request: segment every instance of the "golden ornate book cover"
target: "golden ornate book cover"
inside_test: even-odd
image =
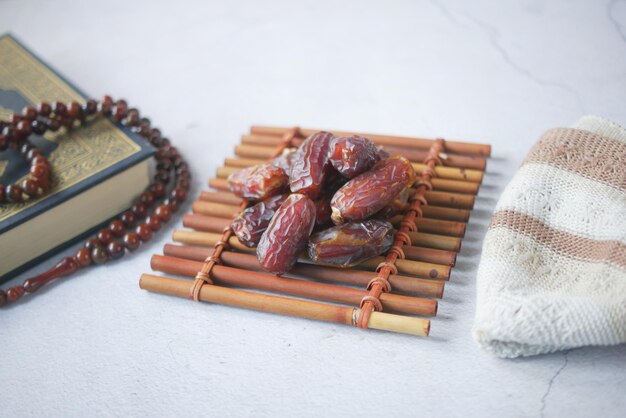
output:
[[[50,242],[47,246],[52,248],[27,248],[30,253],[27,262],[14,264],[10,254],[18,251],[19,244],[16,236],[24,234],[20,229],[26,223],[41,221],[39,217],[49,211],[60,210],[62,204],[111,179],[107,194],[101,191],[96,194],[92,192],[86,208],[84,202],[79,209],[83,211],[93,210],[101,212],[99,223],[114,215],[111,211],[124,208],[108,207],[106,203],[111,198],[110,194],[115,182],[121,180],[121,175],[146,160],[153,153],[153,149],[133,133],[105,119],[100,119],[78,130],[66,132],[48,133],[42,136],[32,135],[31,140],[35,146],[42,150],[49,160],[53,170],[53,182],[49,193],[40,198],[19,204],[0,205],[0,238],[3,254],[0,267],[0,282],[4,281],[36,262],[72,243],[97,225],[78,225],[69,227],[63,242]],[[5,120],[14,112],[20,112],[26,105],[35,105],[42,101],[84,101],[86,96],[33,54],[11,35],[0,36],[0,120]],[[29,169],[16,150],[8,149],[0,154],[0,177],[2,183],[8,184],[25,178]],[[119,191],[126,194],[141,193],[142,185],[138,184],[134,187]],[[38,231],[43,237],[30,237],[31,240],[45,238],[45,234],[59,236],[59,231]],[[62,211],[79,207],[66,205]],[[147,172],[139,176],[147,180]],[[48,227],[58,229],[59,225]]]

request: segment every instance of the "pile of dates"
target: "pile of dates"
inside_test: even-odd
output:
[[[416,180],[414,169],[408,160],[402,157],[391,157],[367,138],[359,136],[337,137],[327,132],[319,132],[310,136],[296,149],[289,149],[269,163],[246,168],[232,174],[228,180],[230,190],[239,197],[256,203],[246,209],[233,221],[232,228],[240,242],[249,247],[256,247],[258,260],[264,270],[277,274],[287,273],[305,252],[314,263],[342,267],[349,267],[388,251],[394,240],[394,229],[386,219],[405,210],[408,205],[410,187]]]

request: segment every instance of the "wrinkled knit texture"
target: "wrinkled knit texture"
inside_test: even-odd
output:
[[[626,130],[611,122],[595,116],[585,116],[572,128],[558,128],[547,131],[531,150],[499,200],[485,239],[477,279],[477,310],[473,333],[478,345],[500,357],[527,356],[590,345],[612,345],[626,342]]]

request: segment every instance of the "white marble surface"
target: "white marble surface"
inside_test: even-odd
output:
[[[34,299],[0,312],[0,416],[320,416],[379,416],[626,417],[626,347],[590,348],[527,359],[501,360],[479,350],[471,339],[476,269],[483,237],[495,200],[535,139],[549,127],[569,125],[585,113],[595,113],[626,124],[626,1],[400,2],[328,1],[168,2],[142,1],[56,2],[0,1],[0,32],[10,30],[88,93],[122,95],[156,121],[192,163],[196,194],[251,124],[302,125],[411,135],[440,136],[493,144],[494,154],[462,252],[427,340],[205,304],[139,291],[139,274],[149,271],[149,257],[164,245],[173,226],[131,258],[85,272],[41,291]]]

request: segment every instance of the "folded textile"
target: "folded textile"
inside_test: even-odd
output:
[[[612,345],[626,342],[626,129],[596,116],[585,116],[572,128],[551,129],[535,144],[499,200],[485,239],[477,279],[477,308],[473,335],[479,345],[501,357],[526,356],[589,345]]]

